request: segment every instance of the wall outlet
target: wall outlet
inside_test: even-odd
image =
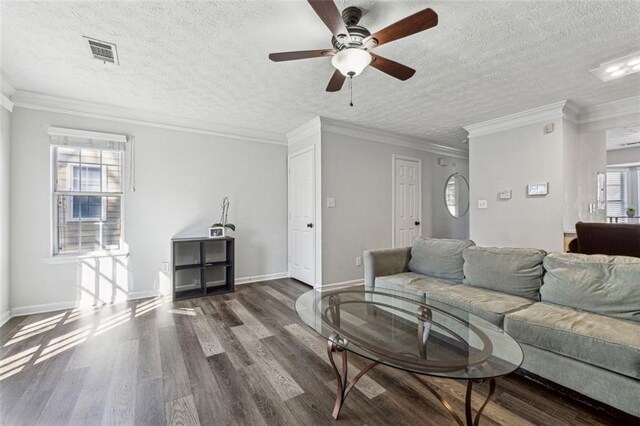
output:
[[[478,209],[486,209],[487,207],[487,200],[485,199],[479,199],[478,202]]]
[[[356,266],[362,266],[362,258],[363,257],[360,256],[356,257]]]
[[[162,262],[161,265],[161,271],[167,273],[169,272],[169,262]]]
[[[336,206],[336,199],[331,197],[332,198],[327,198],[326,203],[327,201],[327,208],[335,208]]]

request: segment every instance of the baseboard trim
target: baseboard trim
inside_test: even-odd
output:
[[[7,310],[0,315],[0,327],[3,325],[12,317],[11,312],[10,310]]]
[[[45,313],[76,308],[78,305],[78,301],[67,301],[45,304],[41,304],[14,308],[0,316],[0,325],[4,324],[6,321],[12,317]],[[269,274],[238,278],[234,281],[237,286],[254,282],[271,280],[285,278],[289,277],[287,272],[281,272],[279,273]],[[143,291],[130,292],[126,300],[134,300],[146,298],[162,296],[161,293],[155,290],[143,290]]]
[[[364,284],[364,279],[357,279],[355,280],[354,280],[339,282],[329,284],[325,284],[320,287],[322,288],[336,286],[356,286]]]
[[[38,314],[70,309],[78,307],[78,301],[67,301],[63,302],[60,302],[27,306],[15,308],[11,309],[10,317]],[[146,290],[142,291],[130,292],[126,300],[134,300],[159,296],[162,294],[153,290]]]
[[[282,272],[278,273],[268,274],[263,275],[259,275],[247,277],[237,278],[235,280],[235,285],[241,285],[250,283],[255,282],[271,280],[278,279],[286,278],[289,276],[288,272]]]

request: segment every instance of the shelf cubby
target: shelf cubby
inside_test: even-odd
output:
[[[173,299],[177,300],[204,296],[210,294],[234,292],[234,238],[230,237],[218,238],[194,237],[192,238],[172,238],[172,265]]]

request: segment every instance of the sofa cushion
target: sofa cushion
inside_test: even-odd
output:
[[[540,300],[539,291],[542,284],[543,269],[542,262],[546,254],[542,249],[479,247],[473,246],[467,248],[463,251],[464,267],[464,283],[476,287],[480,287],[507,293],[534,300]]]
[[[423,275],[412,272],[407,272],[388,276],[378,277],[375,280],[375,288],[407,292],[423,295],[426,291],[447,288],[456,283],[447,282]]]
[[[461,283],[464,277],[462,252],[466,248],[475,245],[474,241],[466,240],[442,239],[431,238],[427,239],[419,237],[415,241],[411,249],[411,258],[408,265],[410,271],[419,273],[447,280],[453,280]]]
[[[447,304],[464,310],[470,313],[485,319],[490,322],[498,326],[502,326],[505,313],[521,309],[533,303],[530,299],[524,298],[490,290],[483,289],[462,284],[435,290],[426,292],[426,302],[433,300]]]
[[[544,258],[543,265],[546,271],[541,289],[541,299],[544,301],[601,314],[640,322],[640,258],[617,256],[575,254],[571,253],[551,253]]]
[[[517,341],[556,353],[640,380],[640,324],[633,322],[600,315],[543,302],[534,304],[524,309],[506,315],[503,328]]]

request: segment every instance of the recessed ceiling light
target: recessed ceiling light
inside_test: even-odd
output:
[[[596,76],[601,80],[605,82],[616,78],[620,78],[640,71],[640,52],[635,52],[626,56],[614,59],[601,63],[599,67],[591,70],[590,72]]]

